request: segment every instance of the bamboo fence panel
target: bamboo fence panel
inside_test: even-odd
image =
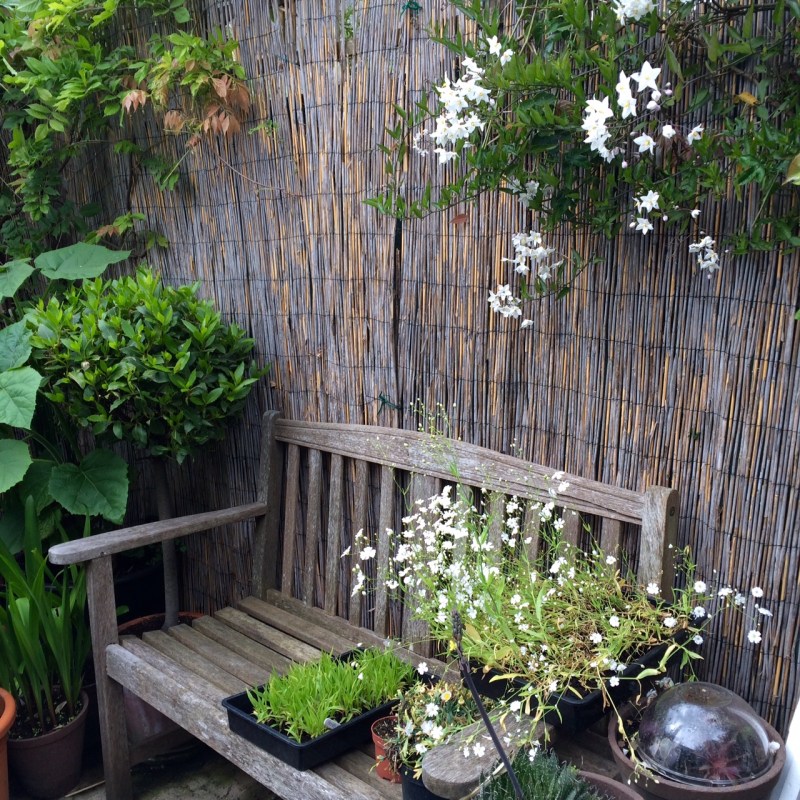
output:
[[[487,292],[510,279],[511,234],[530,225],[521,206],[510,195],[489,195],[424,219],[395,223],[362,203],[382,186],[384,127],[395,123],[392,102],[408,107],[453,67],[447,52],[427,39],[432,23],[470,32],[447,3],[421,0],[418,13],[397,0],[196,0],[208,27],[229,29],[239,40],[254,104],[244,132],[229,140],[208,141],[186,159],[176,191],[162,194],[145,174],[131,174],[128,159],[92,153],[71,174],[76,199],[101,201],[105,219],[132,209],[170,239],[170,248],[149,256],[171,283],[201,280],[201,291],[256,338],[259,359],[273,367],[223,441],[171,474],[178,511],[198,511],[253,499],[261,411],[275,406],[290,417],[416,427],[411,403],[445,407],[456,437],[637,491],[651,484],[676,486],[681,495],[680,543],[690,544],[707,581],[762,587],[773,613],[759,649],[747,644],[741,619],[712,633],[702,674],[739,692],[784,732],[798,695],[800,515],[800,345],[794,313],[800,302],[800,260],[797,253],[756,253],[726,260],[722,271],[708,279],[698,274],[685,245],[655,233],[644,237],[625,232],[608,241],[564,230],[554,237],[557,246],[601,259],[580,277],[564,300],[545,299],[533,306],[527,331],[490,314]],[[206,609],[246,594],[250,560],[248,528],[240,526],[199,538],[185,553],[186,601]],[[432,160],[410,155],[408,193],[444,174]],[[140,120],[134,129],[137,140],[183,153],[180,139],[167,139],[154,121]],[[712,210],[732,230],[744,224],[740,210],[723,202]],[[135,517],[149,513],[146,477],[130,513]],[[126,34],[136,42],[145,34],[133,23]],[[319,546],[326,553],[328,532],[323,530]],[[346,9],[354,32],[345,31]]]

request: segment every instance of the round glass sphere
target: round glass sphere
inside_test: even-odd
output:
[[[709,786],[730,786],[750,781],[767,771],[772,764],[773,752],[767,731],[762,720],[742,698],[721,686],[703,682],[689,682],[675,685],[662,694],[646,708],[641,717],[638,735],[637,753],[646,766],[674,781]]]

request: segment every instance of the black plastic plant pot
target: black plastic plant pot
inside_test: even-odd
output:
[[[371,726],[378,719],[391,713],[398,700],[391,700],[346,722],[316,738],[299,743],[276,728],[256,721],[248,695],[245,691],[226,698],[221,701],[228,714],[229,726],[231,730],[282,761],[301,771],[311,769],[371,740]],[[345,661],[362,649],[358,648],[339,655],[336,660]]]
[[[599,689],[587,692],[581,692],[580,697],[572,692],[563,692],[550,697],[549,704],[556,707],[545,715],[544,720],[567,733],[572,734],[585,730],[603,717],[607,710],[603,704],[603,695]],[[638,688],[638,683],[634,679],[644,669],[659,664],[670,643],[663,643],[647,651],[628,666],[620,675],[620,682],[616,687],[607,686],[607,693],[615,704],[624,703]],[[500,674],[495,669],[484,672],[479,665],[473,665],[473,678],[480,694],[493,699],[510,699],[521,693],[525,686],[524,678],[511,681],[495,678]],[[674,639],[679,643],[685,641],[688,634],[682,630]]]
[[[227,710],[230,729],[250,742],[298,770],[311,769],[369,741],[371,725],[378,719],[390,713],[396,701],[388,702],[359,716],[316,738],[299,743],[272,726],[258,723],[252,713],[252,706],[245,691],[224,699],[222,703]]]

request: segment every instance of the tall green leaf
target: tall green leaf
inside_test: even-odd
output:
[[[36,395],[43,376],[30,367],[22,367],[0,373],[0,423],[26,429],[30,427],[36,403]]]
[[[10,439],[0,440],[0,492],[4,492],[15,485],[22,481],[32,461],[26,442]]]
[[[30,336],[24,321],[19,321],[0,330],[0,371],[3,371],[23,366],[31,353]]]

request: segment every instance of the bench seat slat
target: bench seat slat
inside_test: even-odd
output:
[[[397,793],[390,795],[369,784],[364,783],[361,779],[344,768],[336,760],[317,767],[314,771],[320,776],[349,795],[354,797],[358,792],[363,797],[372,800],[386,800],[387,796],[400,797]]]

